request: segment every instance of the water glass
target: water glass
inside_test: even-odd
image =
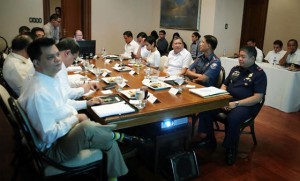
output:
[[[122,91],[122,89],[121,85],[123,84],[123,80],[122,76],[116,76],[114,80],[114,81],[118,86],[116,89],[117,93],[118,92]]]
[[[146,106],[142,104],[144,103],[143,102],[145,95],[145,94],[144,90],[140,89],[137,89],[136,92],[136,96],[135,94],[136,99],[140,102],[139,103],[137,106],[138,109],[142,109]]]
[[[177,76],[175,82],[179,85],[178,90],[180,92],[184,91],[183,90],[182,86],[181,86],[184,82],[184,77],[182,76]]]
[[[148,67],[145,69],[146,79],[149,79],[150,77],[151,72],[151,68],[149,67]]]
[[[94,70],[94,74],[96,75],[96,79],[94,80],[99,81],[99,79],[100,81],[99,76],[101,73],[101,69],[97,67],[96,67],[92,70]]]
[[[121,56],[119,57],[120,63],[120,65],[123,66],[123,59],[125,59]]]

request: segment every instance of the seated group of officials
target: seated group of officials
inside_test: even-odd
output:
[[[112,131],[115,126],[104,126],[89,120],[87,115],[76,112],[92,105],[101,103],[102,99],[94,98],[88,101],[81,101],[75,100],[91,89],[100,89],[97,83],[84,84],[76,88],[72,88],[68,81],[66,68],[78,57],[79,49],[78,43],[72,37],[60,40],[52,36],[58,36],[54,30],[51,38],[41,38],[33,40],[29,35],[19,35],[12,40],[12,51],[6,58],[3,69],[4,78],[12,89],[19,95],[19,103],[28,115],[32,125],[44,144],[39,148],[53,159],[60,162],[74,158],[80,150],[88,148],[99,148],[108,155],[107,174],[112,181],[118,177],[126,174],[128,170],[116,142],[125,140],[140,139]],[[228,105],[222,109],[204,112],[199,114],[199,126],[198,130],[200,140],[194,144],[198,147],[215,146],[216,142],[213,130],[213,119],[219,111],[228,115],[227,129],[223,144],[226,149],[226,163],[231,165],[235,162],[237,141],[239,140],[239,127],[243,120],[251,117],[257,113],[260,102],[266,93],[267,81],[265,72],[255,64],[258,55],[255,45],[242,47],[239,52],[239,65],[232,68],[221,88],[227,90],[232,97]],[[170,75],[184,75],[190,78],[193,82],[208,86],[215,86],[221,70],[221,63],[219,59],[214,53],[218,43],[217,38],[211,35],[205,35],[202,39],[195,43],[197,49],[192,51],[194,55],[200,53],[195,58],[184,46],[184,42],[181,37],[175,37],[172,41],[172,49],[168,54],[168,58],[164,65],[164,71]],[[137,37],[138,43],[134,40],[131,32],[127,31],[122,34],[125,41],[124,52],[122,56],[138,58],[142,59],[145,65],[156,69],[159,67],[161,54],[157,47],[158,41],[152,36],[148,36],[144,33],[139,33]],[[297,41],[292,39],[288,43],[288,49],[282,58],[276,58],[281,65],[292,63],[300,66],[300,56]],[[269,62],[274,59],[274,55],[283,54],[276,45],[283,46],[275,40],[273,54],[268,55],[264,58]],[[50,18],[50,22],[58,24],[60,20]],[[82,40],[82,32],[78,31],[79,36]],[[200,34],[193,35],[199,38]],[[193,43],[190,47],[196,47]]]

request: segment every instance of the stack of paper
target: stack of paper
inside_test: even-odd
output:
[[[111,104],[101,105],[91,107],[94,112],[101,118],[114,115],[119,115],[128,113],[135,112],[135,109],[133,108],[128,104],[124,101],[120,102]]]
[[[189,89],[189,91],[202,97],[205,98],[211,97],[219,95],[230,94],[225,90],[219,89],[215,87],[206,87],[204,88],[199,88],[193,89]]]
[[[68,68],[67,66],[67,71],[70,72],[82,71],[82,68],[79,66],[69,66]]]

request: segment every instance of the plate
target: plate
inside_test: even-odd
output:
[[[172,86],[166,83],[159,81],[155,82],[151,82],[151,81],[149,82],[143,82],[143,84],[154,90],[159,90],[171,88]]]
[[[108,84],[112,83],[116,83],[114,81],[115,77],[104,77],[106,78],[101,78],[104,82]],[[126,79],[122,79],[126,82],[128,81]]]
[[[120,72],[125,72],[133,70],[132,69],[132,68],[127,66],[123,66],[121,67],[111,67],[114,69]]]
[[[129,99],[135,99],[136,89],[130,89],[128,90],[122,90],[121,93],[127,97]],[[147,96],[148,98],[151,94],[152,95],[149,91]]]
[[[99,69],[101,70],[101,74],[105,73],[106,71],[108,75],[110,72],[111,74],[111,71],[107,69]],[[94,69],[88,70],[92,73],[95,74],[94,71]]]

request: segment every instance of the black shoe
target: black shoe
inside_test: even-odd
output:
[[[217,143],[215,137],[209,137],[211,138],[205,137],[207,138],[204,138],[197,142],[193,143],[193,149],[206,148],[216,149]]]
[[[122,142],[127,143],[134,145],[140,145],[145,144],[151,141],[149,139],[145,139],[135,136],[130,136],[125,134],[123,139]]]
[[[228,149],[226,149],[226,164],[229,165],[233,165],[235,163],[236,155],[236,149],[232,148]]]

